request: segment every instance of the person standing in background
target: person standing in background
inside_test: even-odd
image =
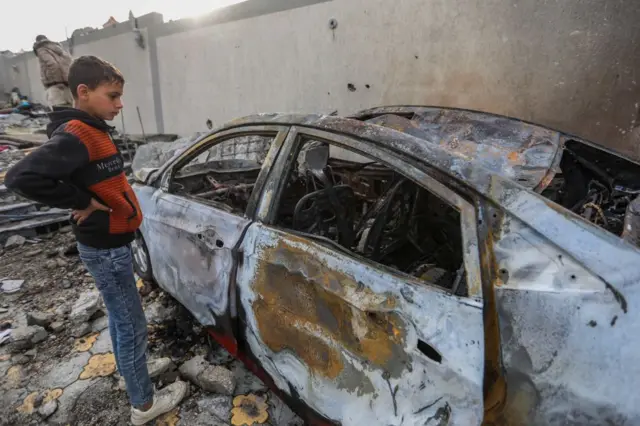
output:
[[[41,80],[46,90],[46,102],[52,108],[55,106],[64,106],[71,107],[73,104],[73,98],[69,89],[68,82],[69,69],[72,61],[70,54],[66,52],[60,43],[50,41],[45,35],[37,35],[33,49],[35,54],[39,60],[41,75]]]

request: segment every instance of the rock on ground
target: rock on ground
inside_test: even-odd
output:
[[[201,354],[184,363],[180,366],[179,371],[181,375],[204,390],[210,392],[228,395],[232,395],[235,388],[235,380],[234,373],[226,368],[221,366],[213,366],[208,363]]]
[[[174,306],[165,307],[160,301],[155,301],[144,308],[147,323],[152,324],[157,324],[162,323],[173,317],[176,313],[176,310]]]
[[[4,280],[6,281],[2,281],[2,285],[1,288],[2,292],[9,294],[14,293],[20,291],[25,281],[23,280]]]
[[[26,240],[25,237],[18,235],[11,235],[7,240],[5,244],[5,249],[11,249],[19,247],[25,244]]]
[[[72,322],[79,323],[87,322],[99,309],[100,295],[97,290],[90,290],[82,293],[76,301],[71,311],[70,317],[69,317]]]
[[[31,326],[35,325],[43,327],[47,327],[52,321],[55,315],[47,313],[35,311],[27,314],[27,324]]]
[[[232,397],[223,395],[205,395],[197,401],[197,406],[201,412],[205,412],[214,416],[218,419],[227,423],[230,419],[232,406]]]
[[[58,404],[56,400],[55,399],[48,402],[41,406],[38,410],[38,414],[44,419],[46,419],[50,417],[57,410],[58,406]]]
[[[80,323],[75,325],[69,334],[73,337],[78,338],[82,337],[91,332],[91,326],[89,323],[83,322],[85,323]]]
[[[197,356],[184,363],[179,367],[179,371],[182,376],[190,381],[195,384],[197,384],[198,376],[205,370],[208,365],[203,356]]]
[[[208,366],[198,377],[198,382],[201,388],[209,392],[227,395],[232,395],[235,388],[235,380],[233,372],[222,366]]]
[[[36,344],[46,339],[48,335],[47,331],[42,326],[29,326],[25,327],[20,327],[13,330],[11,336],[12,341],[9,347],[10,352],[15,353],[32,348]]]
[[[56,321],[52,323],[51,323],[49,328],[50,328],[51,331],[55,333],[58,333],[65,329],[66,327],[65,323],[60,321]]]

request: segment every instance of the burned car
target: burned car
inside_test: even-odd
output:
[[[636,302],[640,302],[640,249],[621,238],[628,206],[640,193],[640,166],[605,149],[569,135],[510,118],[464,110],[424,107],[385,107],[347,116],[265,114],[239,119],[195,141],[157,169],[146,171],[134,187],[146,217],[134,245],[135,268],[142,277],[153,280],[185,306],[231,354],[242,360],[310,424],[373,425],[567,425],[640,424],[635,384],[640,380],[639,348],[634,342],[640,323]]]

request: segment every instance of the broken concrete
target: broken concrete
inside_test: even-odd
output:
[[[198,377],[198,382],[201,388],[209,392],[225,395],[232,395],[235,388],[235,380],[233,372],[222,366],[208,366]]]
[[[233,372],[221,366],[211,366],[204,358],[204,356],[196,356],[182,365],[179,370],[180,374],[187,379],[204,390],[210,392],[226,395],[232,395],[235,388],[235,378]]]
[[[54,315],[50,313],[47,313],[35,311],[27,314],[27,325],[36,325],[47,328],[51,323],[54,317]]]
[[[71,311],[70,318],[71,322],[80,323],[86,322],[99,310],[100,295],[97,290],[90,290],[82,293],[76,301]]]
[[[91,325],[88,323],[84,322],[84,323],[75,324],[69,333],[70,336],[77,338],[79,338],[84,336],[91,332]]]
[[[11,336],[11,343],[9,346],[9,352],[15,353],[30,349],[36,344],[45,340],[48,335],[47,331],[41,326],[29,326],[25,327],[20,327],[13,330]]]
[[[164,306],[161,301],[155,301],[149,305],[145,309],[145,316],[148,324],[158,324],[163,322],[175,315],[176,311],[175,306]]]
[[[18,247],[20,247],[25,244],[26,240],[26,238],[20,235],[11,235],[7,240],[5,244],[5,249],[12,249]]]
[[[52,323],[51,323],[49,327],[52,332],[57,333],[58,333],[64,330],[66,327],[65,323],[60,321],[56,321]]]
[[[231,416],[232,403],[232,399],[230,396],[220,395],[213,395],[215,396],[206,395],[197,401],[198,410],[213,415],[219,420],[225,422],[226,425],[229,421]]]
[[[4,280],[6,281],[2,281],[2,285],[1,288],[2,292],[6,294],[10,294],[18,292],[21,290],[23,285],[25,281],[23,280]]]

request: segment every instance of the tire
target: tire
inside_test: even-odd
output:
[[[134,241],[131,243],[133,262],[134,269],[138,276],[147,282],[153,282],[153,276],[151,262],[147,246],[143,236],[140,231],[137,231]]]

